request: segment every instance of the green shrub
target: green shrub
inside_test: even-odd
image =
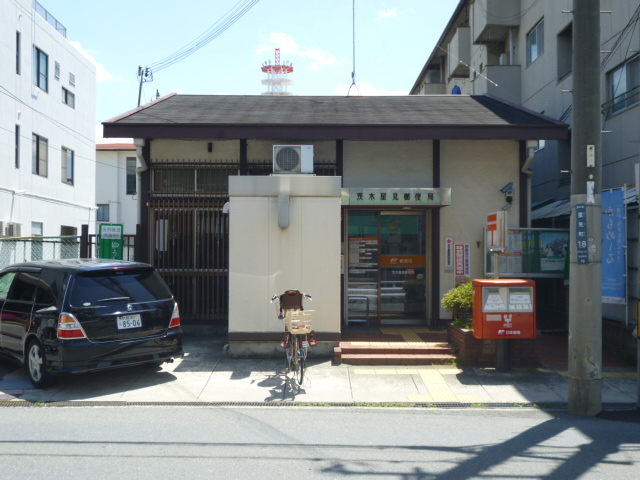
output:
[[[442,307],[453,313],[453,324],[465,328],[472,328],[473,284],[469,282],[452,289],[443,295],[441,303]]]

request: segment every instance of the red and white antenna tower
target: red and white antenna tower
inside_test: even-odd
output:
[[[288,79],[287,75],[295,70],[291,62],[281,64],[280,59],[280,48],[275,48],[275,64],[272,65],[270,61],[264,62],[261,68],[262,72],[267,73],[267,78],[262,80],[262,84],[268,86],[268,90],[262,94],[265,95],[291,95],[291,93],[287,92],[287,86],[294,84],[293,80]]]

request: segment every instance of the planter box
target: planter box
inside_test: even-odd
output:
[[[463,328],[449,324],[447,328],[449,341],[455,349],[457,354],[463,358],[464,365],[473,366],[496,366],[497,362],[497,356],[496,352],[497,344],[497,340],[483,340],[475,338],[472,330]],[[538,339],[511,339],[511,365],[518,367],[535,367],[541,365],[541,348]]]

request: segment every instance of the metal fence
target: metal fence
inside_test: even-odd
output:
[[[81,258],[81,236],[39,237],[31,237],[0,238],[0,269],[12,264],[40,260],[74,259]],[[135,260],[135,235],[125,235],[123,250],[123,260]],[[89,258],[98,258],[97,235],[89,235]]]
[[[122,259],[124,260],[135,261],[136,236],[134,235],[124,235],[123,242],[123,254]],[[90,234],[88,237],[89,258],[98,258],[99,250],[99,237],[94,234]]]
[[[0,267],[3,268],[11,264],[39,260],[50,260],[70,258],[79,258],[80,254],[80,236],[64,236],[62,237],[31,237],[9,238],[0,238]]]

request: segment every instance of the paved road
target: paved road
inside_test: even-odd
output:
[[[243,479],[316,478],[347,479],[483,479],[492,478],[563,479],[636,479],[640,468],[640,417],[637,412],[607,413],[608,419],[573,417],[564,413],[533,410],[463,409],[273,407],[255,408],[155,407],[62,408],[44,407],[16,407],[0,409],[0,461],[3,478],[40,479],[188,478]]]

